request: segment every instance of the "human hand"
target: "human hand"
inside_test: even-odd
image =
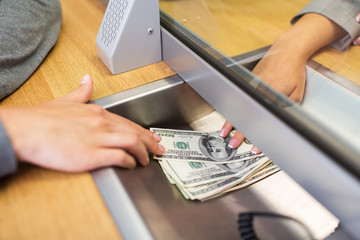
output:
[[[306,75],[305,69],[307,58],[298,56],[295,55],[291,45],[281,43],[281,40],[274,43],[267,53],[255,67],[252,72],[262,80],[278,91],[286,96],[290,99],[296,102],[301,102],[303,98],[305,89]]]
[[[258,76],[262,80],[268,83],[268,84],[294,101],[301,102],[304,94],[306,78],[305,67],[307,59],[306,57],[294,57],[295,52],[297,49],[284,37],[280,37],[272,46],[266,54],[256,66],[253,70],[253,73]],[[242,143],[245,138],[237,129],[229,143],[229,148],[237,148]],[[226,137],[232,131],[233,127],[227,120],[220,131],[220,137]],[[254,153],[259,153],[260,151],[255,145],[252,151]]]
[[[252,72],[272,87],[291,99],[296,102],[301,102],[304,96],[306,77],[305,67],[308,60],[314,53],[323,47],[346,35],[346,31],[340,26],[329,19],[319,14],[313,13],[308,13],[303,16],[288,30],[279,36],[266,54],[256,66]],[[244,140],[244,136],[237,131],[229,144],[235,143],[234,147]],[[224,131],[224,138],[231,131],[232,127],[230,123],[226,122],[223,127]]]
[[[105,166],[119,166],[127,168],[134,168],[137,163],[145,167],[149,162],[148,151],[155,154],[162,154],[164,149],[159,143],[161,138],[150,131],[122,117],[109,112],[97,105],[91,104],[85,104],[91,96],[93,88],[93,79],[87,74],[77,89],[67,95],[44,104],[21,108],[0,108],[0,115],[14,149],[16,155],[19,160],[52,169],[70,172],[76,172],[85,171]]]
[[[240,132],[236,130],[230,141],[228,145],[231,149],[237,148],[243,142],[245,138]],[[233,128],[233,126],[229,123],[231,122],[226,121],[223,126],[219,134],[220,136],[220,137],[224,138],[229,135]],[[252,148],[251,152],[255,154],[257,154],[261,152],[255,145]]]

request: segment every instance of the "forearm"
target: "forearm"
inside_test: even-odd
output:
[[[291,21],[292,24],[296,23],[300,18],[306,14],[312,13],[316,13],[324,16],[328,19],[332,21],[343,28],[347,34],[342,37],[338,39],[332,43],[332,46],[340,50],[346,49],[351,43],[355,39],[360,35],[360,25],[355,21],[355,17],[360,11],[360,0],[313,0],[308,4],[297,14],[294,17]]]
[[[341,27],[327,18],[319,14],[312,13],[308,13],[303,16],[295,23],[293,27],[280,36],[274,44],[276,48],[276,46],[281,44],[283,50],[290,51],[292,54],[300,59],[306,60],[311,57],[314,53],[323,47],[328,45],[340,38],[346,36],[346,31]]]
[[[309,13],[305,15],[292,27],[284,33],[277,39],[263,58],[252,71],[257,75],[275,89],[287,96],[294,101],[301,102],[304,94],[306,77],[305,68],[306,63],[313,54],[320,49],[347,34],[342,28],[330,20],[318,14]]]

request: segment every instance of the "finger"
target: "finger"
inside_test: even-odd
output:
[[[121,135],[112,133],[110,134],[105,134],[100,137],[98,136],[97,141],[98,139],[99,143],[102,147],[111,148],[116,148],[121,149],[126,151],[136,158],[137,162],[144,166],[148,164],[149,162],[149,158],[147,150],[143,143],[141,142],[140,138],[133,134],[123,133]]]
[[[224,138],[229,135],[230,131],[234,128],[233,127],[230,122],[226,121],[223,125],[223,126],[219,134],[220,137]]]
[[[289,95],[289,99],[290,99],[295,102],[300,103],[302,102],[304,96],[305,86],[299,86],[295,88],[293,92]]]
[[[108,148],[119,148],[124,150],[133,155],[136,159],[141,165],[146,166],[149,162],[148,151],[159,155],[163,154],[165,149],[154,140],[153,138],[146,135],[139,135],[128,133],[107,133],[96,138],[100,146]]]
[[[353,41],[353,45],[357,46],[360,45],[360,37],[358,37]]]
[[[118,166],[131,169],[136,167],[136,163],[135,158],[125,151],[121,149],[100,149],[95,153],[94,158],[96,160],[92,162],[91,166],[88,166],[88,170],[90,169],[94,169],[107,166]]]
[[[244,134],[243,136],[240,132],[236,131],[234,135],[230,141],[228,145],[230,148],[234,149],[238,147],[243,141],[245,139]]]
[[[256,154],[257,154],[261,153],[261,150],[257,147],[254,145],[251,150],[251,153]]]
[[[136,162],[133,156],[132,156],[125,151],[121,149],[99,148],[93,152],[89,151],[82,157],[78,160],[73,160],[69,162],[64,161],[60,161],[60,163],[56,166],[51,166],[43,165],[45,167],[68,172],[80,172],[87,171],[103,167],[114,166],[118,166],[126,168],[132,168],[136,167]]]
[[[152,138],[156,140],[154,141],[157,141],[159,143],[162,139],[160,136],[153,132],[149,130],[151,133]]]
[[[59,98],[55,99],[55,101],[70,101],[75,102],[84,103],[88,102],[92,94],[93,90],[93,80],[91,76],[87,74],[82,78],[80,86],[76,89],[68,94]]]
[[[128,119],[122,117],[116,114],[109,112],[107,112],[106,115],[107,118],[111,121],[119,123],[120,124],[114,124],[115,129],[118,130],[132,133],[143,134],[147,135],[152,138],[158,142],[162,141],[161,140],[161,137],[149,130],[144,128],[137,124],[133,122]]]

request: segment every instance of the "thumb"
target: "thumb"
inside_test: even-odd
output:
[[[79,87],[73,91],[66,95],[59,98],[55,99],[55,101],[69,101],[82,103],[86,103],[90,98],[92,94],[93,90],[93,81],[92,77],[88,74],[82,78],[82,79]]]

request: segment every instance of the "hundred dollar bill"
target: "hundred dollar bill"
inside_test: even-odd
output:
[[[217,181],[195,187],[185,187],[178,184],[172,178],[167,172],[163,165],[165,161],[158,161],[163,170],[165,175],[168,179],[171,184],[176,185],[178,189],[185,199],[191,199],[191,196],[188,194],[192,191],[202,189],[202,193],[206,193],[206,196],[199,197],[199,194],[196,198],[192,197],[192,200],[199,200],[204,201],[218,197],[223,195],[229,192],[244,188],[281,170],[279,167],[275,165],[270,161],[264,163],[255,168],[253,168],[247,173],[247,177],[239,178],[231,178],[224,180]],[[223,183],[235,184],[233,187],[227,188],[226,184]],[[210,192],[207,188],[210,187],[218,186],[220,188],[213,188]],[[193,162],[194,166],[198,166],[202,163],[194,163]],[[225,190],[221,190],[221,187],[225,187]]]
[[[270,164],[266,166],[262,169],[249,176],[249,177],[239,184],[229,189],[225,190],[225,192],[229,192],[243,188],[248,186],[269,176],[281,170],[279,167],[271,163]]]
[[[190,197],[183,191],[181,187],[180,188],[172,178],[170,175],[163,166],[163,162],[165,161],[159,160],[158,162],[162,169],[166,177],[171,184],[176,185],[178,189],[185,199],[190,199]]]
[[[182,187],[178,185],[176,186],[180,187],[183,192],[192,200],[202,200],[210,198],[210,197],[221,193],[227,189],[228,189],[240,183],[246,179],[252,172],[257,171],[257,169],[262,167],[262,165],[266,163],[265,162],[259,161],[258,163],[251,165],[251,168],[244,172],[240,175],[235,177],[232,177],[222,180],[193,187]]]
[[[269,162],[269,158],[266,156],[255,156],[253,158],[239,162],[234,163],[222,164],[218,164],[199,162],[170,161],[164,160],[162,161],[161,165],[171,177],[172,181],[174,181],[179,185],[183,187],[191,187],[213,182],[243,175],[243,173],[247,173],[249,169],[253,169],[253,165],[262,164]],[[227,170],[231,168],[231,171]]]
[[[168,172],[164,166],[164,162],[166,161],[159,160],[158,162],[160,166],[163,171],[163,172],[167,179],[171,184],[176,184],[176,183],[173,179],[172,177]]]
[[[238,190],[244,188],[261,180],[281,170],[279,167],[270,162],[269,164],[265,166],[261,169],[260,168],[256,171],[255,171],[251,174],[245,179],[238,184],[221,192],[221,193],[210,196],[211,197],[200,199],[203,201],[215,198],[230,192]]]
[[[191,131],[167,129],[151,128],[151,131],[162,137],[161,143],[165,148],[166,150],[163,155],[154,155],[154,159],[161,160],[165,159],[166,160],[189,161],[194,162],[205,162],[217,164],[232,163],[251,159],[255,156],[264,156],[264,154],[255,154],[251,152],[253,145],[251,142],[246,139],[243,142],[237,149],[231,149],[228,145],[231,137],[223,138],[219,137],[219,131],[211,132],[205,132]]]

